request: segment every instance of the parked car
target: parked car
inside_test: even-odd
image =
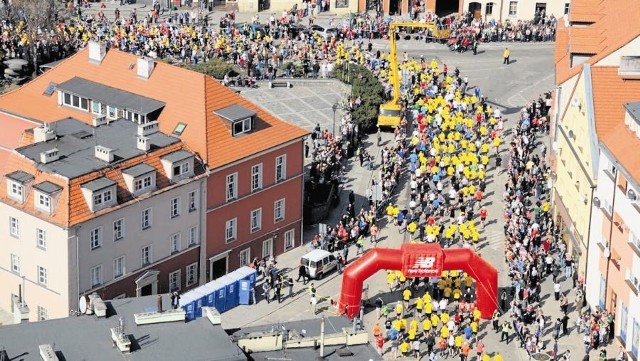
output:
[[[335,256],[331,253],[327,251],[319,249],[316,249],[302,256],[301,261],[302,265],[306,266],[308,277],[320,280],[328,273],[337,267],[337,260]]]
[[[338,38],[339,30],[336,28],[326,28],[322,26],[314,24],[310,27],[312,31],[320,35],[323,39],[328,40],[334,37]]]

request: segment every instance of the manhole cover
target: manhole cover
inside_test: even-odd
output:
[[[552,357],[548,355],[543,353],[539,353],[532,355],[532,357],[535,360],[544,361],[552,359],[550,358]]]

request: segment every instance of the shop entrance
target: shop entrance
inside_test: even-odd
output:
[[[459,2],[456,0],[437,0],[436,2],[435,9],[436,13],[439,17],[443,17],[448,16],[454,13],[457,13],[459,8]]]

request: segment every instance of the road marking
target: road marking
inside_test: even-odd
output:
[[[480,245],[484,245],[483,248],[487,247],[496,251],[504,249],[504,241],[505,241],[503,232],[497,231],[488,231],[484,233],[486,234],[485,239],[478,244]]]
[[[523,92],[540,84],[547,80],[547,79],[556,75],[553,72],[548,75],[544,77],[530,85],[526,87],[522,88],[517,92],[507,99],[507,104],[508,104],[513,107],[514,107],[522,106],[526,104],[531,100],[527,100],[522,94]],[[524,100],[525,100],[525,103],[514,103],[513,99],[516,97],[519,97]]]

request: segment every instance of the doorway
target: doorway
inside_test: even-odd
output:
[[[450,0],[436,0],[435,8],[436,14],[440,17],[445,17],[458,12],[459,1]]]
[[[211,262],[211,269],[210,274],[211,280],[214,280],[223,276],[227,274],[227,257],[223,257],[223,258]]]
[[[144,272],[138,277],[134,281],[136,285],[136,297],[157,294],[158,292],[158,277],[160,272],[156,270],[149,270]]]
[[[401,1],[403,0],[389,0],[389,9],[388,14],[391,15],[401,15]]]
[[[546,13],[546,8],[547,4],[546,3],[542,3],[538,2],[540,3],[536,3],[535,8],[535,17],[544,17]]]
[[[478,19],[481,17],[482,5],[481,3],[477,2],[470,2],[468,6],[468,12],[471,14],[473,19]]]
[[[154,294],[152,293],[153,289],[151,284],[144,286],[140,289],[140,296],[148,296]]]

